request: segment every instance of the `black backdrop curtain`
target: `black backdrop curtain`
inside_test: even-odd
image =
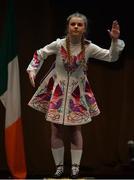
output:
[[[107,32],[107,29],[111,28],[112,21],[116,18],[119,22],[121,27],[121,38],[125,41],[126,46],[118,61],[114,63],[110,64],[92,59],[89,64],[88,75],[94,93],[101,111],[101,114],[97,117],[93,118],[93,121],[87,125],[83,125],[84,153],[82,159],[82,166],[86,168],[93,167],[104,166],[110,164],[126,163],[128,159],[128,148],[127,143],[129,139],[134,139],[134,122],[133,118],[134,104],[134,87],[133,83],[134,71],[134,56],[132,43],[133,41],[132,17],[131,4],[125,4],[128,2],[121,2],[124,4],[115,4],[114,0],[110,5],[104,1],[93,0],[89,1],[84,0],[80,1],[60,0],[58,2],[53,0],[40,0],[35,2],[25,1],[27,0],[19,1],[15,0],[16,23],[18,43],[18,54],[20,66],[22,103],[22,112],[25,147],[28,172],[32,174],[51,173],[54,164],[50,149],[50,124],[45,121],[44,115],[28,107],[27,104],[35,91],[30,85],[26,71],[26,69],[32,57],[35,50],[58,38],[65,35],[65,25],[67,16],[74,12],[78,11],[86,15],[90,21],[88,39],[91,39],[95,43],[105,48],[108,48],[110,44],[110,39]],[[7,169],[4,146],[4,109],[1,103],[0,105],[0,170]],[[37,85],[43,76],[49,69],[54,59],[53,55],[47,59],[39,73],[36,81]],[[1,4],[0,8],[1,16],[0,27],[2,27],[6,6],[6,2],[1,0]],[[66,126],[64,139],[68,151],[69,149],[69,140],[68,129]],[[66,152],[66,162],[70,161],[70,156],[67,150]]]

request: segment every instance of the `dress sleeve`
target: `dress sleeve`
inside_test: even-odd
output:
[[[125,44],[123,40],[118,39],[117,41],[113,41],[112,40],[111,45],[109,49],[105,49],[98,46],[92,43],[89,45],[88,49],[89,57],[105,61],[109,62],[113,62],[118,60],[120,54],[124,48],[125,46]]]
[[[58,46],[60,39],[56,39],[58,40],[52,42],[52,43],[49,44],[44,47],[37,50],[36,50],[30,63],[27,68],[27,71],[32,71],[36,74],[37,74],[41,67],[44,61],[48,56],[53,54],[57,54],[58,48]]]

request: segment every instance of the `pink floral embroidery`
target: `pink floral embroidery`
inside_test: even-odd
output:
[[[63,93],[61,89],[59,84],[58,84],[55,89],[53,96],[51,100],[49,108],[52,109],[59,109],[60,108],[62,104],[63,98],[61,98],[59,97],[63,95]]]
[[[59,109],[60,108],[62,103],[62,99],[52,99],[54,100],[50,102],[49,108],[52,109]]]
[[[58,84],[55,89],[54,94],[53,96],[56,97],[58,97],[62,95],[62,91],[59,85],[60,84]]]
[[[31,65],[34,67],[38,67],[40,63],[40,59],[39,61],[37,51],[35,51]]]
[[[77,88],[73,91],[72,95],[73,97],[74,98],[70,99],[70,105],[69,103],[71,111],[77,112],[81,112],[86,111],[86,108],[81,104],[80,99],[80,90],[78,85]]]
[[[88,82],[86,80],[85,88],[85,92],[88,93],[88,94],[91,98],[93,95],[93,93],[90,86]]]
[[[60,54],[61,52],[62,59],[64,63],[65,70],[69,72],[74,72],[81,64],[83,60],[83,52],[82,51],[76,56],[71,56],[71,63],[68,63],[68,56],[67,52],[63,46],[61,46],[61,49]]]
[[[54,83],[54,81],[52,77],[49,81],[47,87],[46,85],[46,90],[42,93],[41,93],[35,97],[42,99],[43,100],[49,100],[51,95]],[[44,92],[45,92],[45,93],[44,94]]]
[[[78,112],[82,113],[82,112],[87,110],[84,106],[83,107],[81,103],[77,101],[72,101],[74,100],[70,99],[70,109],[74,112]]]

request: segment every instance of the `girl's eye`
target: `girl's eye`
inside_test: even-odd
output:
[[[78,26],[82,26],[83,24],[82,23],[78,23]]]
[[[75,23],[71,23],[72,26],[75,26]]]
[[[75,22],[71,23],[71,26],[75,26],[76,25],[80,27],[84,25],[81,23],[73,23]]]

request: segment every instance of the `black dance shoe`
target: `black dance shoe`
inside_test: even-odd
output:
[[[78,179],[79,177],[79,165],[75,164],[73,164],[71,170],[71,179]]]
[[[57,165],[56,168],[57,166],[56,170],[55,174],[54,172],[53,178],[59,178],[63,177],[64,172],[64,168],[63,165]]]

